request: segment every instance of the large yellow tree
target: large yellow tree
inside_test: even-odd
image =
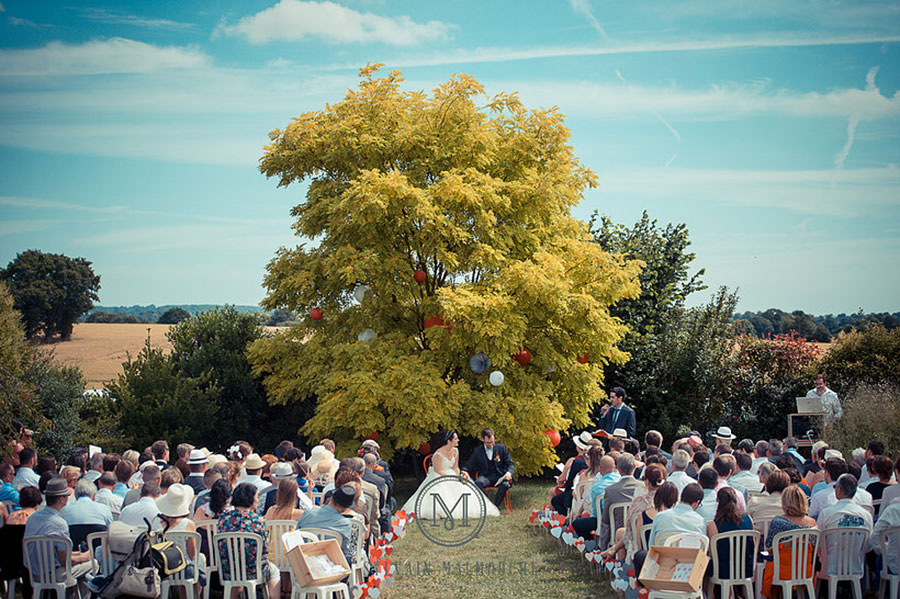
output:
[[[306,316],[303,324],[252,345],[250,355],[256,373],[263,376],[271,402],[288,402],[317,397],[315,414],[301,429],[312,440],[328,435],[345,444],[376,432],[387,457],[398,448],[417,448],[444,427],[475,437],[482,427],[491,426],[517,462],[517,472],[530,475],[557,459],[544,431],[587,425],[591,408],[602,396],[602,365],[628,358],[616,347],[626,330],[609,312],[610,304],[638,295],[637,276],[641,265],[604,252],[592,239],[585,224],[570,216],[586,188],[596,185],[596,176],[575,158],[563,116],[555,109],[527,110],[514,93],[487,98],[481,85],[468,75],[456,75],[431,93],[402,91],[399,71],[380,77],[377,64],[361,69],[361,83],[340,102],[295,118],[285,129],[272,131],[260,170],[283,186],[309,179],[306,199],[292,210],[295,232],[313,242],[280,251],[267,267],[265,308],[289,308]],[[469,364],[475,354],[487,355],[492,366],[483,372],[484,363]],[[495,371],[504,375],[500,385],[490,382]]]

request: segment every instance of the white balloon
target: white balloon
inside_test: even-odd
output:
[[[494,386],[499,386],[503,384],[505,378],[503,373],[499,370],[495,370],[490,374],[489,379],[490,383]]]
[[[361,303],[364,299],[366,293],[372,289],[369,286],[364,284],[359,284],[354,288],[353,293],[354,298],[356,301]]]
[[[358,334],[358,340],[362,342],[368,342],[375,339],[376,333],[372,328],[368,328]]]

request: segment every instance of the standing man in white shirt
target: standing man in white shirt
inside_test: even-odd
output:
[[[814,376],[815,387],[808,392],[806,398],[817,398],[821,400],[823,408],[825,412],[825,426],[827,431],[832,426],[834,422],[842,417],[843,413],[842,406],[837,394],[832,390],[827,387],[825,375],[820,373]]]

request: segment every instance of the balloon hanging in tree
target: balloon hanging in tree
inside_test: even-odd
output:
[[[427,329],[437,326],[444,326],[444,320],[439,316],[435,315],[435,316],[426,317],[424,323],[424,328]]]
[[[496,387],[502,385],[505,379],[504,375],[500,370],[495,370],[490,374],[489,379],[490,384]]]
[[[315,321],[318,321],[322,319],[324,315],[323,311],[317,307],[312,309],[311,309],[309,314],[311,319]]]
[[[548,438],[550,442],[551,446],[555,448],[560,443],[561,439],[560,433],[556,430],[549,429],[544,431],[544,433]]]
[[[414,279],[417,283],[421,284],[426,281],[427,275],[424,270],[419,269],[414,272]]]
[[[431,448],[429,443],[427,442],[423,442],[418,448],[418,453],[425,455],[431,453]]]
[[[530,362],[532,358],[530,351],[526,348],[521,348],[517,353],[513,355],[513,359],[518,362],[522,367],[527,366]]]
[[[577,361],[582,364],[587,364],[589,361],[589,357],[587,353],[584,354],[577,357]]]
[[[470,369],[476,374],[482,374],[488,371],[491,365],[490,358],[484,352],[479,352],[472,356],[469,361]]]
[[[379,434],[378,431],[374,431],[365,436],[366,441],[367,440],[375,441],[377,442],[379,438]]]

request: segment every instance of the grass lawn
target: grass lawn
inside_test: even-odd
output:
[[[496,599],[500,597],[514,597],[523,599],[559,597],[580,598],[603,598],[615,596],[605,577],[597,579],[589,574],[579,552],[562,552],[559,543],[544,531],[535,531],[528,519],[533,510],[547,504],[550,482],[542,480],[520,480],[512,488],[512,516],[501,509],[501,517],[488,519],[479,535],[467,544],[457,547],[441,547],[425,538],[414,523],[409,524],[405,537],[396,541],[391,559],[397,569],[394,586],[380,596],[386,599]],[[416,480],[398,480],[395,489],[400,506],[416,489]]]

